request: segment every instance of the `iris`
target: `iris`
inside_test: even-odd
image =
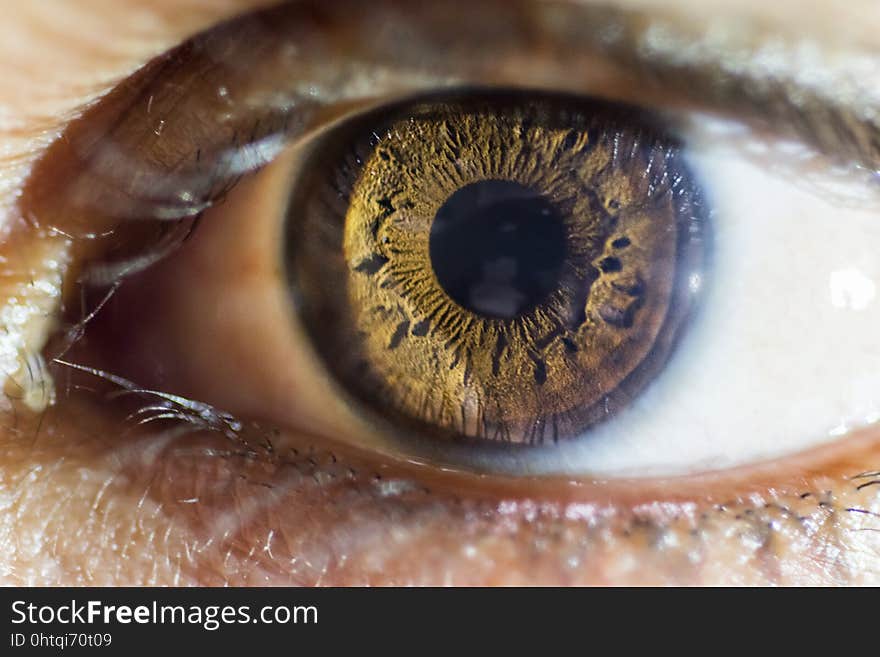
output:
[[[682,145],[663,128],[660,119],[633,108],[588,99],[536,94],[472,94],[416,100],[355,118],[318,143],[305,166],[288,209],[288,268],[303,322],[331,376],[367,411],[405,431],[415,431],[439,439],[542,444],[582,436],[589,427],[623,409],[664,366],[695,302],[687,277],[702,271],[706,228],[699,186],[684,160]]]

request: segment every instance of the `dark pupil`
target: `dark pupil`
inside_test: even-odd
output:
[[[557,287],[566,251],[565,228],[561,217],[552,204],[540,194],[516,182],[501,180],[486,180],[467,185],[454,192],[439,209],[431,226],[429,247],[432,267],[441,286],[456,303],[480,315],[497,318],[514,318],[542,303]]]

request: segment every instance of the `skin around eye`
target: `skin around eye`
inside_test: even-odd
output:
[[[691,310],[694,292],[687,282],[702,270],[705,233],[698,188],[673,138],[661,134],[633,109],[570,97],[552,97],[526,92],[508,97],[464,92],[458,96],[417,101],[359,118],[318,141],[290,200],[287,254],[297,309],[332,374],[380,416],[395,417],[402,431],[419,430],[443,439],[540,445],[581,438],[591,425],[612,419],[661,369]]]
[[[441,572],[445,583],[720,583],[869,583],[876,574],[877,552],[871,520],[878,511],[870,465],[877,462],[876,437],[868,433],[850,438],[845,456],[813,455],[809,465],[790,462],[738,480],[667,481],[652,486],[641,481],[636,497],[605,485],[575,494],[553,491],[540,501],[534,490],[498,487],[495,498],[478,500],[469,487],[423,489],[411,482],[428,482],[424,469],[417,477],[394,479],[385,470],[349,457],[337,468],[331,458],[289,454],[275,466],[237,460],[223,440],[202,445],[184,440],[169,443],[166,432],[155,431],[136,441],[119,429],[119,417],[107,417],[108,405],[70,389],[39,423],[21,415],[3,438],[0,474],[5,492],[2,530],[3,580],[21,583],[437,583]],[[270,314],[253,314],[254,303],[287,310],[263,284],[280,273],[256,256],[264,234],[239,230],[241,218],[273,214],[270,200],[282,197],[290,175],[271,168],[257,180],[242,184],[225,206],[212,211],[180,256],[127,290],[129,304],[116,307],[126,322],[141,319],[127,346],[142,355],[164,347],[162,363],[140,364],[170,388],[189,389],[192,396],[228,401],[228,408],[279,417],[296,410],[321,382],[305,381],[267,410],[266,395],[256,393],[262,344],[233,339],[240,329],[264,336]],[[216,266],[221,260],[238,274],[225,279]],[[180,281],[201,284],[197,298]],[[829,18],[841,15],[839,5],[829,5]],[[316,442],[287,435],[292,445]],[[11,263],[20,252],[3,248]],[[334,433],[334,422],[323,422],[324,432]],[[41,283],[42,268],[31,282]],[[840,23],[827,19],[823,29]],[[851,21],[870,28],[871,21]],[[162,307],[164,315],[146,313]],[[320,401],[331,413],[335,405]]]

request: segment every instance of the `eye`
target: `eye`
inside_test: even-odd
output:
[[[26,199],[59,236],[76,236],[86,292],[101,303],[108,283],[127,278],[92,331],[103,340],[77,345],[83,360],[145,386],[185,395],[240,416],[303,432],[384,458],[503,475],[651,476],[727,468],[805,450],[877,420],[872,362],[874,191],[864,170],[873,127],[842,110],[838,139],[811,131],[817,98],[799,107],[798,122],[784,123],[792,104],[760,105],[761,84],[740,83],[765,122],[722,115],[716,104],[734,94],[715,85],[700,106],[679,85],[660,89],[669,70],[646,71],[604,45],[606,34],[596,26],[593,43],[575,52],[619,73],[612,85],[604,74],[566,82],[564,57],[517,32],[515,16],[493,37],[492,50],[507,62],[529,42],[539,63],[520,81],[507,69],[487,71],[467,59],[479,31],[459,35],[462,49],[439,57],[453,27],[448,20],[421,23],[424,16],[397,16],[391,24],[414,29],[409,41],[370,43],[352,54],[351,68],[322,69],[322,55],[352,18],[329,9],[317,19],[289,7],[258,20],[260,52],[250,54],[239,26],[221,28],[144,70],[77,125],[45,166],[70,173],[61,194],[76,211],[59,213],[48,190],[33,184]],[[423,55],[407,75],[385,81],[382,66],[417,41]],[[537,22],[557,43],[572,44],[560,22]],[[179,253],[141,276],[133,275],[174,249]],[[655,83],[648,94],[623,82],[649,78]],[[624,19],[588,14],[602,26]],[[235,181],[272,161],[262,172],[234,187]],[[295,37],[308,40],[308,50],[289,47]],[[835,344],[833,363],[823,356]]]
[[[166,369],[170,380],[223,406],[392,456],[420,460],[430,465],[496,473],[637,476],[689,473],[724,468],[790,454],[836,439],[835,427],[871,424],[873,379],[865,364],[871,332],[871,280],[872,191],[857,173],[844,173],[802,145],[767,163],[750,154],[755,148],[785,145],[738,123],[695,114],[663,114],[579,97],[469,92],[388,105],[347,119],[295,149],[257,187],[236,190],[214,226],[202,225],[171,267],[121,296],[123,308],[147,301],[145,314],[112,330],[133,335],[134,353],[170,351],[182,365]],[[436,270],[462,263],[455,255],[474,245],[473,259],[505,257],[532,273],[535,255],[516,238],[503,245],[496,234],[443,250],[435,226],[452,209],[467,217],[476,194],[493,205],[538,188],[536,215],[569,225],[528,239],[530,246],[546,238],[550,256],[545,288],[530,280],[491,279],[492,294],[475,299]],[[555,298],[560,300],[554,322],[530,335],[520,323]],[[460,410],[473,389],[494,406],[470,423]],[[588,315],[613,337],[592,343],[579,331]],[[458,127],[459,150],[448,174],[447,130]],[[841,270],[866,283],[842,290],[831,287]],[[256,262],[267,263],[259,284],[239,280]],[[532,344],[543,338],[552,354],[540,369]],[[813,350],[835,343],[839,358],[827,364]],[[447,346],[456,333],[471,342],[470,355]],[[613,312],[588,298],[592,290],[607,291]],[[555,197],[540,182],[561,180],[564,191]],[[235,348],[258,334],[261,348]],[[513,326],[500,350],[498,326]],[[530,220],[530,205],[516,201],[523,221]],[[841,239],[823,239],[830,220]],[[494,140],[499,157],[494,171],[488,157]],[[192,349],[193,335],[204,336],[204,349]],[[785,378],[786,372],[801,372],[797,387]],[[483,284],[466,271],[463,286]],[[842,236],[861,235],[862,250]],[[826,173],[802,182],[816,166]],[[537,294],[514,308],[509,300]],[[810,334],[789,330],[809,322]],[[598,183],[582,171],[598,171]]]

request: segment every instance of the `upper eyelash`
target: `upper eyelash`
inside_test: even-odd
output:
[[[356,29],[360,5],[324,7],[308,2],[280,6],[224,25],[195,38],[145,67],[72,125],[35,168],[22,199],[23,214],[59,231],[77,236],[101,233],[128,219],[176,220],[196,217],[224,196],[243,175],[267,163],[288,143],[314,128],[325,105],[371,95],[473,83],[487,84],[505,76],[465,57],[470,47],[494,47],[502,57],[527,50],[544,61],[548,83],[555,83],[572,59],[598,53],[634,77],[651,83],[650,88],[639,88],[649,103],[659,88],[667,95],[768,117],[803,138],[876,170],[880,140],[880,128],[864,118],[872,115],[864,108],[847,107],[839,96],[824,97],[777,72],[760,79],[760,68],[746,64],[749,44],[701,42],[700,61],[658,50],[651,29],[675,30],[670,24],[648,14],[576,5],[488,0],[467,5],[477,18],[491,14],[501,28],[473,44],[474,30],[463,30],[459,4],[454,22],[420,5],[404,10],[391,0],[370,3],[370,15],[393,14],[422,40],[424,67],[402,57],[412,43],[390,44],[348,43],[342,48],[332,30]],[[340,49],[339,61],[324,71],[315,61],[285,58],[285,48],[304,33],[314,36],[316,47]],[[457,47],[445,55],[430,51],[433,39],[438,43],[454,36]],[[386,67],[402,69],[403,85],[391,78],[373,80]],[[719,80],[724,57],[736,52],[741,74],[729,66]],[[673,31],[679,46],[700,40],[695,36]],[[551,15],[569,11],[569,21],[552,22]],[[331,29],[317,35],[307,30]],[[365,88],[362,77],[374,84]]]

